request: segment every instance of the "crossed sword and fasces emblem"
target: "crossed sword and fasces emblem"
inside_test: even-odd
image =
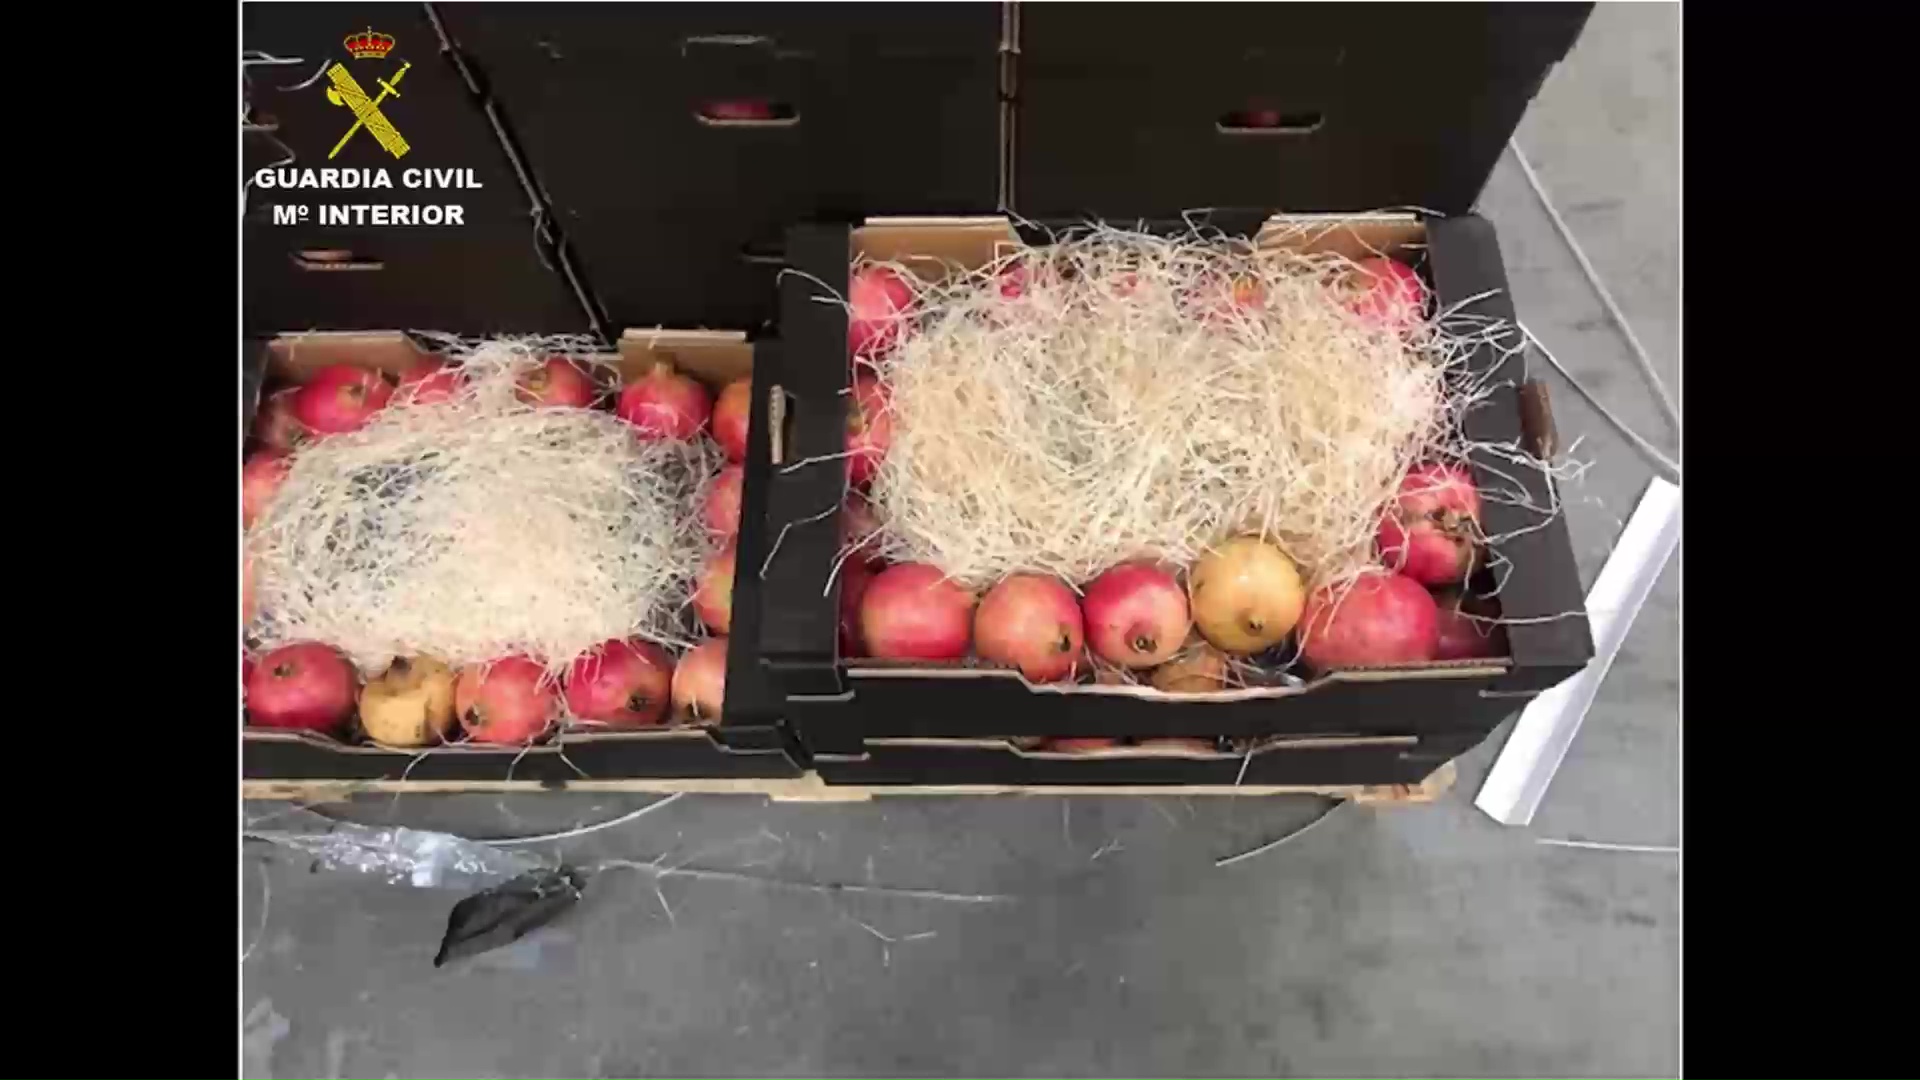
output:
[[[370,99],[343,65],[337,62],[326,72],[333,85],[326,91],[328,100],[334,104],[347,106],[356,116],[355,122],[328,155],[329,159],[337,155],[351,137],[364,126],[382,146],[396,159],[405,155],[409,149],[407,142],[379,110],[379,106],[388,96],[399,97],[397,86],[411,63],[406,61],[390,80],[375,79],[381,90],[378,96]]]

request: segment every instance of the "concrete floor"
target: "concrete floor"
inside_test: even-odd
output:
[[[767,805],[748,798],[690,797],[632,824],[569,842],[569,858],[673,859],[793,878],[1014,896],[1009,904],[771,890],[735,881],[652,880],[633,871],[608,871],[570,917],[508,949],[436,972],[430,962],[453,895],[309,872],[298,859],[247,854],[244,1064],[246,1076],[1024,1075],[1675,1076],[1678,1066],[1678,858],[1539,846],[1541,836],[1672,846],[1679,844],[1678,559],[1644,610],[1532,827],[1505,829],[1470,804],[1504,732],[1461,761],[1461,783],[1438,805],[1415,809],[1344,808],[1281,849],[1224,869],[1212,861],[1298,827],[1323,807],[1316,799],[901,799],[874,805]],[[1518,138],[1674,390],[1678,392],[1678,7],[1601,5],[1572,57],[1550,78]],[[1480,207],[1498,226],[1521,317],[1621,417],[1670,454],[1676,446],[1622,342],[1510,158],[1488,185]],[[1590,582],[1651,471],[1550,372],[1561,433],[1593,467],[1564,493],[1585,575]],[[538,831],[611,816],[644,800],[555,795],[383,799],[354,806],[354,816],[489,836]]]

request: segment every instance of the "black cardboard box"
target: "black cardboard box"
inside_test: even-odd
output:
[[[1203,208],[1211,226],[1253,236],[1272,213],[1370,216],[1351,229],[1371,246],[1423,245],[1422,274],[1444,303],[1475,296],[1465,313],[1513,320],[1493,229],[1468,211],[1540,83],[1576,40],[1593,5],[1209,5],[1102,7],[1013,3],[1006,6],[1004,202],[1024,217],[1071,226],[1085,220],[1168,221]],[[1583,606],[1563,520],[1501,545],[1516,569],[1501,596],[1509,626],[1511,660],[1396,672],[1345,672],[1298,690],[1252,689],[1175,702],[1127,688],[1030,686],[1012,672],[916,670],[898,665],[832,661],[838,596],[826,580],[838,530],[805,525],[791,529],[769,578],[764,658],[789,692],[789,717],[822,774],[839,783],[1205,783],[1230,766],[1236,783],[1399,783],[1470,747],[1531,696],[1584,666],[1593,649],[1584,619],[1561,617]],[[812,287],[796,276],[783,285],[784,384],[796,390],[792,459],[836,453],[846,367],[843,312],[813,302]],[[844,291],[849,257],[862,249],[884,258],[917,249],[977,260],[979,244],[1012,236],[1007,222],[869,222],[862,230],[805,229],[792,240],[793,264]],[[1009,735],[1153,737],[1195,735],[1267,738],[1241,756],[1122,750],[1072,756],[1016,750]],[[1474,417],[1476,439],[1517,439],[1540,436],[1516,384]],[[774,529],[822,511],[834,482],[776,479],[768,507]],[[1510,531],[1520,510],[1488,506],[1489,532]],[[1486,348],[1477,361],[1522,373],[1518,355]]]
[[[264,393],[336,360],[397,372],[418,361],[421,350],[404,330],[446,329],[469,336],[508,334],[600,334],[605,325],[532,180],[533,173],[478,70],[447,43],[436,11],[409,4],[247,5],[242,43],[253,60],[299,60],[247,65],[249,114],[243,125],[243,164],[250,178],[261,168],[334,169],[334,186],[302,189],[250,184],[242,213],[243,405],[247,424]],[[577,733],[528,752],[457,745],[418,755],[302,734],[247,729],[243,737],[243,775],[254,780],[381,779],[560,782],[581,779],[799,776],[796,754],[780,723],[781,708],[750,651],[760,610],[758,577],[742,574],[736,585],[725,716],[717,727],[617,733]],[[619,366],[630,371],[662,358],[713,386],[752,371],[754,349],[743,333],[643,330],[618,338]],[[320,221],[320,204],[460,204],[460,224],[339,226]],[[343,142],[354,114],[326,94],[337,63],[369,97],[385,93],[379,107],[409,144],[402,155],[360,131]],[[756,387],[743,506],[760,506],[767,477],[767,393]],[[698,323],[727,322],[711,316],[772,287],[769,279],[705,293]],[[765,540],[763,519],[742,513],[739,566],[757,565]],[[408,170],[452,184],[477,185],[435,189],[409,188]],[[659,303],[635,311],[645,324],[672,325]],[[374,171],[383,171],[392,187],[365,187]],[[655,209],[625,198],[624,208],[645,217]],[[307,216],[289,224],[288,206],[307,206]],[[516,26],[529,26],[535,9],[522,7]]]
[[[555,784],[578,780],[714,777],[781,778],[801,775],[793,749],[780,722],[782,707],[753,653],[761,600],[757,569],[766,543],[764,517],[744,510],[761,504],[769,473],[768,375],[755,365],[755,347],[739,332],[629,331],[620,338],[615,365],[628,376],[663,360],[717,389],[726,382],[750,374],[757,380],[749,439],[723,719],[712,728],[687,725],[642,731],[562,733],[533,749],[452,744],[425,754],[364,744],[346,744],[314,734],[247,728],[243,734],[243,776],[250,780],[378,780],[537,781]],[[244,358],[248,416],[267,392],[331,363],[351,363],[396,374],[419,362],[425,353],[410,337],[397,331],[284,335],[256,344]]]
[[[798,220],[848,220],[889,212],[987,213],[1000,207],[1002,6],[994,3],[879,5],[730,3],[714,4],[447,3],[435,6],[464,64],[499,110],[610,324],[756,329],[771,319],[785,227]]]
[[[1292,211],[1356,212],[1398,208],[1467,212],[1543,79],[1575,42],[1593,6],[1589,3],[1413,4],[1248,4],[1014,5],[1016,48],[1011,72],[1014,167],[1008,205],[1034,219],[1094,215],[1113,221],[1170,215],[1186,208],[1279,207]]]
[[[598,331],[597,317],[536,192],[522,181],[522,163],[495,121],[495,111],[444,44],[425,4],[245,4],[242,22],[244,76],[242,255],[244,332],[264,337],[290,330],[341,330],[390,327],[457,330],[470,334]],[[367,123],[356,107],[356,95],[374,105],[378,119]]]
[[[1301,687],[1266,687],[1173,696],[1147,687],[1028,683],[1015,671],[971,662],[933,665],[848,659],[838,656],[838,581],[832,577],[842,534],[835,508],[843,497],[844,471],[831,465],[775,470],[768,500],[768,529],[785,537],[770,561],[764,586],[762,658],[787,695],[788,720],[826,778],[842,782],[998,782],[1005,775],[1078,775],[1086,783],[1110,766],[1129,783],[1185,783],[1232,760],[1260,783],[1341,782],[1371,773],[1370,783],[1397,783],[1422,740],[1479,739],[1532,696],[1581,669],[1593,652],[1582,610],[1582,591],[1563,517],[1542,521],[1518,506],[1491,500],[1483,511],[1489,535],[1514,535],[1497,549],[1511,565],[1500,596],[1511,646],[1509,659],[1326,674]],[[822,301],[828,290],[845,296],[852,260],[932,256],[964,266],[979,266],[1023,240],[1007,218],[977,218],[795,227],[788,244],[797,273],[783,280],[780,382],[790,417],[776,461],[828,460],[842,450],[850,371],[845,309]],[[1322,227],[1303,233],[1282,217],[1260,224],[1259,242],[1307,242],[1357,257],[1379,250],[1415,263],[1441,307],[1513,326],[1514,314],[1492,229],[1483,219],[1374,215],[1313,220]],[[1140,752],[1065,760],[991,749],[991,744],[899,744],[891,740],[992,740],[1015,736],[1156,738],[1174,735],[1284,737],[1248,755],[1215,754],[1208,764],[1173,759],[1160,771]],[[1518,351],[1483,343],[1468,365],[1501,387],[1465,421],[1476,443],[1530,438],[1521,390],[1524,362]],[[1378,743],[1336,743],[1308,757],[1304,736],[1412,740],[1389,753]],[[1553,505],[1546,476],[1522,474],[1531,506]],[[1478,482],[1488,488],[1490,460],[1474,459]]]

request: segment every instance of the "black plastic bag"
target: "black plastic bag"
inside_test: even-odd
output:
[[[585,877],[570,866],[553,869],[540,869],[519,875],[506,882],[463,898],[454,907],[433,965],[438,968],[454,960],[484,953],[511,943],[558,918],[576,904],[582,896]]]

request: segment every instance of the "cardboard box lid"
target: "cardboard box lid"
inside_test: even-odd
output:
[[[1017,5],[1011,205],[1027,217],[1164,217],[1200,207],[1330,212],[1406,207],[1456,214],[1469,210],[1542,81],[1573,45],[1591,12],[1592,4]]]

